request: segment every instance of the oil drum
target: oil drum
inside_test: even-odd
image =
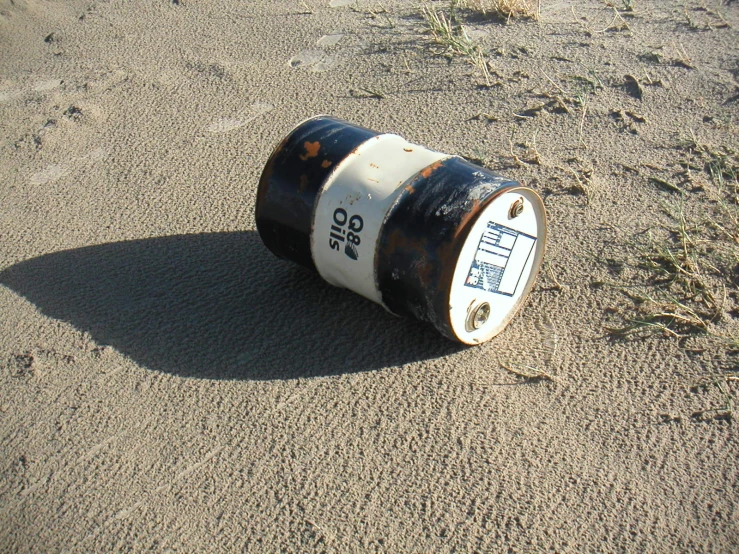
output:
[[[272,152],[259,181],[256,206],[256,225],[262,241],[274,254],[317,272],[330,284],[349,289],[385,307],[391,313],[427,321],[448,338],[467,344],[481,344],[501,332],[520,308],[531,289],[543,260],[547,232],[546,215],[542,200],[534,190],[459,157],[430,150],[393,134],[381,133],[328,116],[316,116],[298,125]]]

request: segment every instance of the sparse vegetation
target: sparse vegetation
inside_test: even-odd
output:
[[[552,375],[541,369],[532,366],[520,364],[512,364],[508,363],[506,364],[500,363],[502,368],[514,374],[527,380],[544,380],[555,381],[555,379]]]
[[[526,18],[539,19],[539,14],[540,0],[463,0],[463,5],[472,10],[488,15],[488,14],[505,19],[516,18]]]
[[[458,4],[457,0],[452,0],[448,13],[441,11],[430,5],[424,5],[423,14],[431,34],[435,42],[445,47],[444,54],[461,55],[478,70],[488,87],[492,84],[487,58],[479,45],[468,34],[465,28],[458,20],[456,16],[456,11]]]
[[[727,148],[716,149],[699,143],[691,133],[691,138],[677,147],[684,155],[682,181],[650,177],[648,182],[671,197],[663,202],[661,211],[669,223],[647,230],[633,246],[637,256],[631,261],[642,284],[619,286],[620,290],[634,302],[634,310],[613,309],[622,317],[622,324],[607,327],[610,336],[618,338],[653,336],[665,336],[677,340],[684,349],[695,352],[710,350],[719,355],[739,354],[739,326],[735,320],[739,312],[739,157]],[[724,399],[721,405],[694,413],[693,419],[732,419],[735,409],[735,402],[730,382],[737,380],[737,372],[718,372],[703,379],[693,390],[717,387]]]
[[[692,418],[702,420],[716,418],[732,419],[735,413],[736,405],[729,383],[733,381],[739,381],[739,372],[729,372],[719,375],[715,375],[703,377],[692,389],[694,393],[700,389],[707,389],[713,387],[717,387],[722,396],[723,402],[720,406],[699,411],[692,414]]]
[[[622,287],[623,292],[636,302],[636,314],[626,316],[626,324],[608,328],[611,334],[618,337],[641,336],[657,333],[682,340],[699,336],[705,337],[722,347],[734,351],[739,345],[739,336],[731,321],[739,302],[739,204],[737,195],[739,191],[739,159],[727,149],[716,150],[699,144],[694,138],[679,148],[688,153],[682,186],[659,177],[650,177],[648,182],[678,199],[666,199],[660,209],[669,223],[646,231],[636,245],[635,267],[644,273],[646,286]],[[689,191],[687,185],[697,185]]]
[[[635,4],[634,0],[619,0],[613,1],[607,0],[603,3],[607,6],[617,10],[625,15],[629,16],[633,16],[635,9]]]
[[[586,204],[590,204],[593,193],[593,184],[592,179],[594,171],[592,165],[588,165],[578,158],[572,158],[567,162],[575,165],[575,168],[569,166],[557,168],[566,172],[572,176],[573,180],[572,192],[584,195]]]
[[[437,43],[446,47],[448,52],[471,57],[478,53],[479,47],[476,42],[471,39],[464,27],[457,19],[455,15],[455,11],[458,3],[452,0],[448,13],[438,9],[431,5],[426,5],[422,8],[423,14],[432,36]]]
[[[469,63],[475,67],[484,80],[484,86],[491,87],[501,83],[492,81],[491,74],[491,66],[487,55],[475,39],[471,38],[459,17],[460,10],[469,10],[507,20],[514,18],[520,18],[539,19],[539,1],[529,0],[450,0],[447,10],[440,9],[430,4],[424,4],[422,12],[430,33],[436,43],[445,47],[443,54],[448,55],[460,55],[466,58]]]

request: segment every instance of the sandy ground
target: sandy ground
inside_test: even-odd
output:
[[[610,276],[601,259],[620,259],[627,239],[653,225],[666,195],[648,182],[648,175],[668,175],[685,138],[736,148],[739,5],[714,2],[637,0],[626,29],[603,1],[543,1],[541,22],[497,22],[469,16],[469,31],[492,55],[490,88],[464,59],[439,56],[411,2],[378,2],[254,1],[0,0],[0,551],[357,552],[736,552],[739,548],[739,440],[731,417],[692,417],[725,401],[717,388],[690,389],[698,378],[735,366],[726,352],[690,353],[668,338],[609,341],[603,323],[624,294],[593,282]],[[381,308],[270,255],[255,232],[253,209],[258,176],[274,145],[300,120],[318,113],[332,114],[380,131],[393,132],[440,151],[473,157],[530,185],[544,196],[552,229],[546,268],[522,313],[501,336],[478,348],[460,348],[420,323],[393,318]],[[585,105],[564,110],[540,93],[584,83]],[[513,362],[544,368],[555,380],[524,380],[499,366]]]

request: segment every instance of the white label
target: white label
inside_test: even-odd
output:
[[[386,215],[406,181],[423,169],[437,161],[449,156],[411,143],[396,135],[388,134],[375,137],[362,144],[339,164],[328,179],[319,195],[315,209],[311,239],[312,256],[318,272],[329,283],[355,291],[369,299],[381,304],[381,296],[376,287],[374,260],[377,240]]]
[[[536,242],[536,238],[489,220],[486,229],[481,238],[464,286],[480,289],[487,292],[510,296],[514,295],[523,275],[524,269]]]

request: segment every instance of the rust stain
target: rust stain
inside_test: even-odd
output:
[[[332,164],[332,162],[330,160],[326,159],[321,163],[321,167],[324,168],[329,168]]]
[[[437,169],[442,165],[442,161],[440,160],[427,167],[420,172],[420,173],[423,178],[427,178]]]
[[[386,243],[381,245],[384,252],[390,255],[397,252],[406,253],[410,251],[420,252],[418,253],[424,252],[423,243],[423,239],[416,239],[409,237],[399,229],[395,229],[388,237]]]
[[[299,156],[301,160],[306,161],[310,158],[317,156],[321,146],[319,141],[311,142],[307,141],[304,143],[304,147],[307,153]]]
[[[400,248],[404,250],[407,255],[416,257],[416,261],[413,265],[418,281],[426,291],[430,291],[435,288],[434,284],[435,271],[434,265],[428,259],[427,245],[423,239],[404,236],[401,242]]]
[[[410,237],[399,229],[395,229],[380,246],[383,254],[389,256],[398,253],[402,254],[406,256],[414,252],[418,257],[420,266],[424,268],[425,277],[428,277],[427,271],[433,268],[429,265],[426,259],[426,254],[425,241],[421,238]]]
[[[371,163],[370,162],[370,167],[377,168],[379,169],[379,166],[375,165],[377,164]]]
[[[301,174],[300,178],[299,179],[299,183],[298,192],[301,193],[305,191],[305,190],[308,186],[309,182],[308,178],[306,174]]]
[[[414,150],[410,148],[404,148],[404,151],[407,152],[411,152]]]

